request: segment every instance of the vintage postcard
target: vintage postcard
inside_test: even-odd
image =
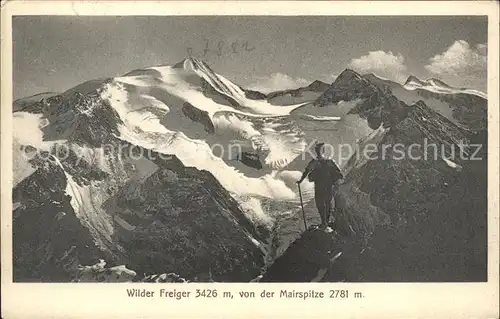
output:
[[[498,4],[494,2],[152,2],[29,2],[2,3],[2,137],[2,316],[6,318],[185,318],[215,317],[240,318],[498,318],[498,179],[499,175]]]

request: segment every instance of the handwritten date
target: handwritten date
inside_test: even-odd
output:
[[[251,45],[248,41],[236,40],[237,41],[228,42],[222,41],[214,42],[208,39],[204,39],[204,45],[202,49],[196,49],[192,47],[187,47],[187,52],[188,56],[195,56],[206,57],[210,55],[214,55],[219,57],[228,54],[236,54],[250,52],[255,50],[255,47]]]

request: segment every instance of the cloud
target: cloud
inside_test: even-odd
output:
[[[381,51],[370,51],[368,54],[355,59],[352,59],[348,66],[348,67],[353,69],[362,73],[374,73],[380,76],[400,82],[406,80],[407,76],[407,69],[404,63],[404,58],[401,54],[395,55],[390,51],[389,52]]]
[[[251,90],[256,90],[263,93],[268,93],[283,90],[289,89],[293,89],[309,85],[313,81],[302,78],[295,78],[285,74],[281,73],[274,73],[270,75],[265,77],[260,77],[257,81],[251,84],[246,87]]]
[[[447,78],[449,80],[463,84],[481,85],[478,83],[486,83],[487,61],[487,44],[478,44],[474,47],[464,40],[458,40],[453,43],[446,51],[429,59],[429,64],[425,66],[426,70],[435,75]]]

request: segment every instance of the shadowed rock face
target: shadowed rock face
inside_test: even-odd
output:
[[[267,269],[260,282],[311,282],[317,275],[321,269],[328,269],[331,267],[330,260],[338,251],[340,247],[337,239],[332,235],[319,230],[307,230],[297,240],[293,242],[285,252]]]
[[[248,281],[258,273],[263,263],[263,253],[250,239],[262,240],[235,201],[223,187],[207,172],[185,167],[175,157],[168,162],[156,159],[158,169],[150,176],[139,182],[112,182],[105,172],[97,174],[85,174],[88,170],[82,170],[88,163],[71,166],[71,160],[63,161],[62,167],[52,161],[36,159],[37,171],[17,185],[14,191],[13,201],[16,205],[13,222],[15,281],[67,281],[74,277],[78,265],[90,265],[102,258],[114,265],[125,264],[140,273],[157,273],[167,270],[174,271],[191,280],[204,277],[209,272],[214,279],[222,281]],[[105,198],[95,213],[108,220],[113,230],[111,237],[107,238],[100,219],[91,220],[92,215],[84,217],[80,211],[75,212],[71,202],[72,196],[66,194],[67,180],[68,173],[80,188],[103,192],[99,195]],[[83,191],[77,201],[89,201],[99,206],[98,200],[85,197]],[[96,245],[95,241],[105,242],[105,246]]]
[[[204,79],[200,79],[202,84],[201,86],[203,94],[217,103],[230,106],[237,108],[241,108],[241,105],[233,98],[229,95],[224,94],[217,90],[209,83]]]
[[[321,94],[327,90],[329,86],[328,84],[318,80],[316,80],[309,85],[305,87],[294,89],[278,91],[267,94],[267,101],[272,104],[277,105],[289,105],[302,103],[306,102],[310,102],[316,100]]]
[[[265,100],[267,96],[266,94],[257,91],[245,89],[240,87],[245,93],[245,96],[250,99],[257,100]]]
[[[408,111],[406,105],[400,101],[393,95],[387,86],[382,90],[352,70],[346,68],[337,78],[334,82],[313,104],[319,107],[325,107],[333,105],[343,101],[362,100],[359,104],[348,113],[353,114],[359,114],[361,117],[366,118],[371,128],[376,130],[381,124],[385,127],[390,127],[398,123],[401,119],[405,118]]]
[[[196,108],[189,103],[185,102],[183,105],[182,110],[183,114],[193,121],[198,122],[204,125],[205,129],[205,131],[211,134],[214,134],[215,130],[214,126],[208,114],[208,112],[200,110]]]
[[[13,102],[13,110],[14,112],[19,111],[23,111],[29,108],[34,104],[43,100],[49,98],[53,96],[58,95],[58,93],[50,92],[43,92],[45,93],[40,93],[26,98],[22,98],[17,100]]]
[[[487,210],[486,185],[486,158],[476,161],[460,160],[458,143],[462,140],[467,142],[471,137],[468,132],[459,128],[442,116],[431,110],[421,102],[413,106],[408,116],[389,131],[378,146],[377,159],[368,161],[364,166],[351,172],[345,184],[340,187],[336,200],[339,209],[337,213],[339,230],[354,237],[360,243],[349,258],[339,259],[338,266],[344,269],[347,281],[486,281],[486,214]],[[424,149],[413,149],[412,154],[414,158],[422,157],[421,161],[401,157],[391,146],[401,143],[407,147],[413,144],[425,145],[424,139],[428,139],[428,144],[444,145],[446,157],[454,147],[457,155],[453,162],[458,165],[452,168],[441,157],[433,158],[430,151],[426,161]],[[364,206],[361,201],[351,201],[356,194],[363,195],[369,199]],[[386,156],[381,160],[384,147]],[[465,147],[465,152],[474,151]]]
[[[77,217],[70,203],[71,197],[65,193],[67,182],[63,169],[53,162],[36,159],[31,162],[38,168],[31,176],[18,184],[13,191],[13,201],[14,205],[13,216],[13,281],[48,281],[65,282],[71,279],[79,264],[92,264],[100,258],[111,257],[100,250],[96,245],[92,236],[89,231]]]
[[[475,131],[485,130],[487,126],[487,100],[482,97],[473,94],[459,93],[449,94],[434,92],[419,88],[412,90],[407,90],[401,84],[388,80],[380,79],[372,74],[367,74],[362,76],[382,90],[386,87],[389,87],[393,95],[407,104],[413,104],[421,99],[428,107],[446,117],[455,124],[470,130]],[[406,82],[412,81],[424,85],[424,82],[415,77],[410,76]],[[438,80],[434,79],[432,80],[444,87],[450,87],[450,86]]]
[[[322,107],[340,102],[341,101],[349,101],[357,99],[366,99],[378,93],[378,88],[363,78],[353,70],[347,69],[342,72],[327,90],[317,99],[315,104]]]
[[[307,88],[313,91],[318,92],[323,92],[327,90],[329,86],[327,83],[317,80],[313,82],[307,87]]]
[[[85,94],[76,91],[68,92],[50,97],[30,105],[22,110],[34,114],[41,114],[50,124],[41,129],[44,135],[44,140],[51,141],[65,139],[72,143],[94,147],[99,147],[102,145],[111,143],[112,135],[118,133],[118,125],[122,123],[115,110],[109,107],[102,99],[98,90]],[[89,117],[87,114],[93,114]]]
[[[475,95],[462,93],[452,94],[441,94],[420,89],[417,89],[416,92],[421,100],[437,100],[448,104],[452,111],[453,120],[454,118],[457,124],[474,131],[486,130],[487,126],[487,100],[481,97]]]
[[[135,227],[132,231],[122,229],[117,234],[117,239],[128,251],[127,258],[131,267],[141,272],[156,273],[171,269],[186,278],[193,279],[210,273],[214,280],[223,281],[248,281],[258,273],[262,263],[263,254],[249,238],[262,240],[240,209],[238,204],[210,173],[192,168],[179,167],[179,163],[175,158],[172,165],[167,161],[155,161],[159,168],[156,172],[134,188],[127,187],[109,200],[117,202],[115,209],[122,218]]]

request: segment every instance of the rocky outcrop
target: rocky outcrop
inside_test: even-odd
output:
[[[190,282],[185,279],[174,273],[163,273],[163,274],[156,275],[158,274],[153,275],[149,275],[143,278],[138,278],[134,281],[144,282],[155,283],[186,283]],[[196,277],[195,280],[196,282]]]
[[[72,198],[65,192],[67,181],[63,168],[51,161],[34,160],[33,164],[37,169],[30,177],[20,182],[13,190],[13,201],[14,205],[13,216],[13,281],[32,282],[36,281],[63,282],[71,280],[76,268],[80,264],[91,264],[100,258],[112,258],[97,247],[91,234],[76,214],[70,202]]]
[[[348,112],[351,114],[358,114],[362,117],[367,119],[368,123],[372,129],[377,129],[381,124],[385,127],[390,127],[397,124],[401,119],[405,118],[408,111],[407,106],[395,97],[387,86],[382,90],[352,70],[346,68],[337,78],[334,82],[314,103],[315,106],[324,107],[336,104],[342,101],[349,101],[360,100],[357,106]]]
[[[192,168],[175,169],[176,164],[171,165],[166,161],[162,163],[156,161],[160,169],[133,189],[126,188],[111,199],[115,203],[117,212],[128,211],[118,215],[136,228],[132,231],[121,229],[117,234],[117,239],[124,246],[135,248],[126,255],[132,268],[142,272],[157,273],[165,269],[172,269],[184,277],[190,279],[211,273],[214,279],[222,281],[249,281],[259,270],[262,265],[263,253],[257,245],[262,240],[251,223],[245,216],[238,204],[210,173]]]
[[[53,96],[58,95],[58,93],[50,92],[44,92],[25,98],[18,99],[13,102],[13,111],[15,112],[28,110],[33,104],[38,103],[44,100]]]
[[[416,83],[420,85],[425,85],[426,83],[418,78],[412,75],[410,75],[407,79],[405,83],[405,84],[412,83],[412,82]]]
[[[341,101],[349,101],[359,99],[366,99],[376,95],[379,91],[377,87],[362,77],[354,71],[349,69],[346,69],[341,73],[327,90],[316,100],[315,105],[322,107],[340,102]]]
[[[123,265],[106,268],[106,263],[102,258],[99,262],[91,266],[79,266],[74,278],[71,282],[132,282],[137,276],[136,272],[127,268]]]
[[[307,88],[312,91],[317,92],[323,92],[327,90],[329,86],[330,85],[326,83],[318,80],[316,80],[310,84]]]
[[[258,274],[263,263],[262,239],[240,208],[238,204],[210,173],[187,167],[174,157],[166,161],[157,154],[153,161],[158,168],[149,176],[138,182],[117,179],[115,174],[111,177],[104,173],[88,174],[88,170],[80,171],[88,163],[77,166],[70,159],[59,164],[50,160],[38,160],[36,172],[15,187],[13,201],[16,205],[13,222],[15,281],[69,281],[77,264],[92,264],[102,258],[114,265],[127,264],[140,273],[158,273],[165,269],[172,269],[188,279],[203,278],[210,272],[215,280],[226,281],[248,281]],[[87,197],[92,193],[100,194],[97,198]],[[68,195],[68,186],[72,191]]]
[[[22,112],[28,112],[34,114],[40,114],[51,124],[42,128],[43,135],[45,141],[54,141],[67,139],[70,142],[80,145],[87,145],[93,147],[99,147],[105,144],[111,143],[114,135],[118,134],[118,126],[122,123],[116,111],[108,106],[105,101],[101,98],[99,89],[86,94],[73,90],[72,92],[67,92],[44,99],[25,108]]]
[[[266,270],[258,282],[304,282],[321,281],[327,273],[336,273],[337,276],[329,275],[329,281],[339,281],[343,280],[341,271],[335,266],[335,262],[341,255],[342,244],[341,239],[336,237],[334,233],[327,233],[313,227],[306,231],[288,247],[284,254],[278,257]]]
[[[198,122],[204,125],[205,129],[205,131],[211,134],[214,134],[215,130],[213,123],[208,114],[208,112],[199,109],[195,107],[189,103],[185,102],[183,105],[182,110],[183,114],[193,121]]]
[[[215,89],[209,82],[202,78],[201,79],[201,85],[202,91],[205,97],[209,98],[216,102],[216,103],[224,105],[231,106],[237,109],[243,107],[229,94],[224,94],[222,89],[220,90]]]
[[[267,97],[267,95],[258,91],[251,90],[240,88],[241,89],[245,92],[245,97],[249,99],[256,100],[265,100]]]
[[[268,99],[271,99],[276,97],[279,96],[287,95],[288,94],[292,96],[297,97],[301,96],[302,93],[306,91],[319,92],[321,93],[327,90],[329,86],[328,84],[318,80],[313,81],[309,86],[299,88],[273,92],[267,95]]]
[[[99,262],[91,266],[83,266],[79,265],[72,282],[136,282],[159,283],[185,283],[190,282],[174,273],[167,273],[147,275],[139,275],[134,270],[128,269],[125,265],[121,265],[112,267],[106,267],[106,263],[102,258]]]
[[[267,101],[272,104],[277,105],[289,105],[296,104],[313,101],[317,99],[321,94],[327,90],[329,86],[328,84],[318,80],[317,80],[308,85],[308,86],[295,89],[283,90],[270,93],[267,96]]]
[[[436,79],[428,79],[440,87],[450,89],[448,93],[443,93],[435,92],[421,88],[415,87],[411,90],[406,89],[403,85],[392,81],[380,78],[372,74],[362,75],[366,79],[382,90],[386,87],[390,88],[392,94],[402,101],[408,104],[412,104],[421,99],[428,107],[444,116],[458,126],[459,126],[475,132],[487,129],[487,100],[480,96],[468,93],[466,89],[456,89],[441,81]],[[425,87],[427,83],[411,75],[405,83],[415,83],[420,86]]]
[[[263,167],[259,154],[252,152],[244,152],[243,150],[239,156],[239,161],[248,166],[257,169],[262,169]]]
[[[436,100],[448,104],[452,111],[453,120],[454,118],[457,124],[474,131],[479,131],[487,129],[487,100],[479,96],[475,95],[462,93],[450,94],[442,94],[421,89],[416,89],[415,91],[421,100]]]
[[[420,102],[413,106],[407,117],[392,128],[384,137],[378,146],[377,152],[361,167],[351,171],[335,198],[338,207],[336,227],[345,236],[352,236],[357,243],[351,253],[344,255],[337,266],[344,268],[347,281],[481,281],[486,280],[486,254],[487,250],[486,233],[486,179],[487,175],[485,160],[461,160],[460,149],[470,156],[470,148],[459,146],[460,141],[469,141],[469,132],[461,129]],[[396,151],[393,146],[398,144],[404,146],[405,156]],[[429,147],[427,154],[424,145],[436,144],[438,155],[434,156],[433,147]],[[453,148],[457,157],[450,158]],[[412,144],[421,146],[409,149]]]

